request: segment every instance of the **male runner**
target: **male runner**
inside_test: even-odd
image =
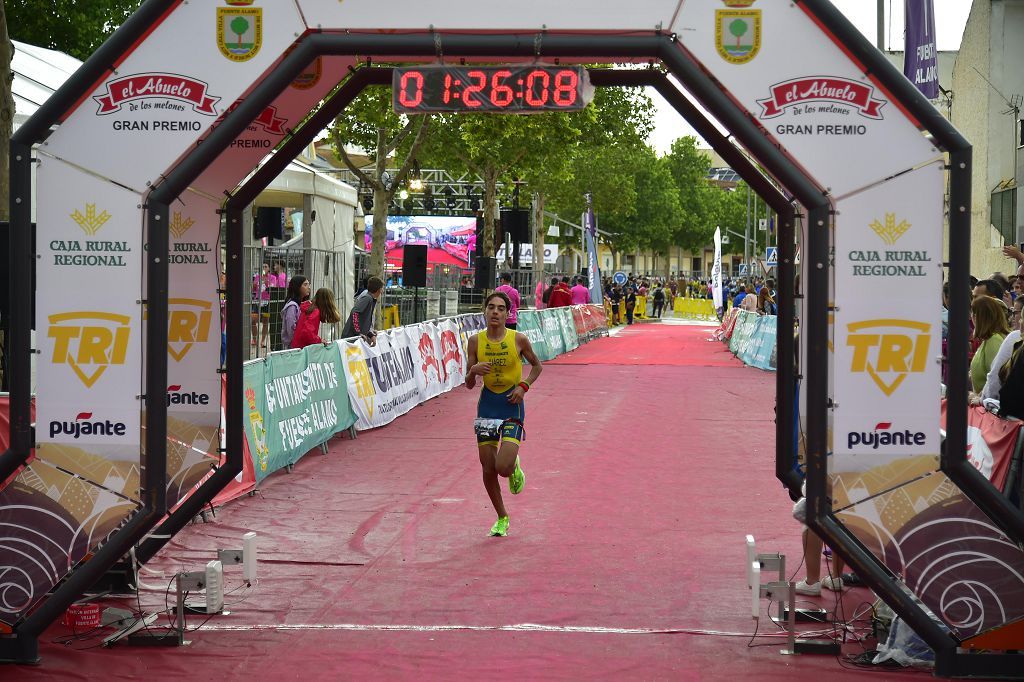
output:
[[[474,424],[476,433],[484,484],[498,518],[490,530],[491,536],[506,536],[509,528],[509,517],[503,503],[498,476],[509,478],[509,491],[514,495],[521,492],[525,483],[525,475],[520,466],[518,451],[523,434],[525,413],[524,396],[542,372],[542,366],[526,335],[505,327],[510,305],[509,296],[497,291],[488,295],[484,305],[486,329],[469,338],[467,347],[468,367],[466,385],[469,390],[475,388],[477,375],[483,377],[483,385],[478,402],[477,418]],[[529,362],[531,369],[527,380],[522,380],[522,358]]]

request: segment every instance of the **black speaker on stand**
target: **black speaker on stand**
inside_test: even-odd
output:
[[[480,289],[484,290],[493,288],[495,286],[496,270],[496,259],[493,257],[480,257],[476,259],[475,280],[474,284],[476,289]]]
[[[403,251],[403,264],[402,268],[403,286],[408,287],[426,287],[427,253],[427,246],[423,245],[405,245]]]
[[[259,239],[266,237],[269,245],[272,245],[274,239],[283,240],[284,236],[284,209],[279,207],[259,207],[256,211],[254,223],[254,238]]]

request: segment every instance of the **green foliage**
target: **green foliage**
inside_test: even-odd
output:
[[[241,45],[243,34],[250,28],[250,23],[243,16],[236,16],[230,23],[230,28],[238,37],[238,43]]]
[[[729,23],[729,31],[737,40],[737,46],[741,38],[747,31],[748,27],[746,22],[739,19],[737,19]]]
[[[365,151],[371,162],[377,162],[378,144],[382,141],[389,142],[395,139],[405,128],[408,122],[407,117],[401,117],[394,112],[391,103],[391,86],[371,86],[364,89],[335,119],[329,130],[332,141],[337,149],[342,144],[357,147]],[[411,140],[406,136],[402,141],[406,145],[398,150],[400,154],[408,151]]]
[[[5,0],[8,27],[12,39],[38,46],[62,51],[82,60],[86,59],[141,5],[141,0],[45,0]]]

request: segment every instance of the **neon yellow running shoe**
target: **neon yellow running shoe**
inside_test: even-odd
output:
[[[502,537],[507,536],[509,525],[509,517],[505,516],[499,518],[492,527],[490,531],[490,536],[498,536]]]
[[[519,494],[523,490],[525,483],[525,475],[520,466],[518,455],[517,457],[514,470],[508,479],[510,492],[514,495]]]

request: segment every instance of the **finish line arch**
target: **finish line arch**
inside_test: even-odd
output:
[[[313,138],[327,118],[383,73],[361,63],[429,63],[442,58],[480,62],[645,63],[657,60],[793,198],[788,202],[710,123],[698,129],[771,201],[790,236],[803,215],[803,313],[800,326],[806,401],[809,524],[937,651],[940,675],[968,669],[955,648],[973,636],[1024,616],[1024,584],[1000,585],[993,602],[1004,614],[967,625],[903,558],[899,537],[929,512],[949,528],[969,521],[984,524],[993,540],[1024,541],[1024,520],[966,460],[967,287],[952,287],[949,350],[953,365],[945,450],[940,453],[938,404],[915,400],[937,384],[939,310],[920,311],[941,283],[944,187],[948,170],[950,193],[950,281],[968,279],[970,147],[956,131],[832,6],[822,0],[745,2],[743,8],[654,0],[597,8],[577,0],[555,8],[538,0],[490,8],[486,18],[466,0],[434,5],[306,0],[284,3],[149,0],[12,139],[12,274],[16,285],[12,304],[11,447],[0,459],[0,481],[28,463],[17,481],[0,492],[0,518],[44,529],[52,546],[26,563],[7,542],[0,544],[0,567],[40,575],[37,580],[3,586],[29,595],[0,614],[11,635],[0,638],[0,659],[34,660],[38,634],[136,544],[149,557],[164,543],[148,535],[208,463],[167,451],[168,435],[211,438],[212,410],[171,401],[168,393],[217,396],[219,375],[194,369],[211,356],[201,327],[217,296],[216,263],[184,256],[203,253],[225,213],[227,224],[228,329],[241,329],[248,274],[242,271],[242,210],[291,157],[283,151]],[[28,377],[30,302],[23,275],[30,261],[32,146],[38,145],[39,283],[36,299],[40,382],[37,431],[32,437]],[[777,474],[792,491],[794,360],[788,333],[779,335]],[[154,532],[172,535],[241,468],[242,429],[227,429],[227,462]],[[243,421],[240,340],[228,340],[227,424]],[[912,444],[858,450],[846,434],[880,429],[885,422],[912,435]],[[867,271],[855,254],[872,253],[879,262],[915,252],[919,268],[910,279]],[[925,505],[895,519],[884,519],[877,500],[902,496]],[[780,238],[781,291],[792,292],[795,244]],[[93,504],[80,510],[41,491],[75,484]],[[100,311],[90,291],[61,289],[71,273],[84,274],[107,294]],[[891,578],[900,572],[924,603],[947,620],[948,635]],[[783,330],[794,327],[794,303],[786,296],[778,319]],[[1024,567],[1019,550],[984,558]],[[238,185],[282,139],[285,146],[244,184]],[[726,42],[732,21],[752,42]],[[299,124],[343,80],[345,84],[303,125]],[[968,588],[956,576],[941,583],[952,590]],[[834,335],[834,380],[830,362],[830,330]]]

